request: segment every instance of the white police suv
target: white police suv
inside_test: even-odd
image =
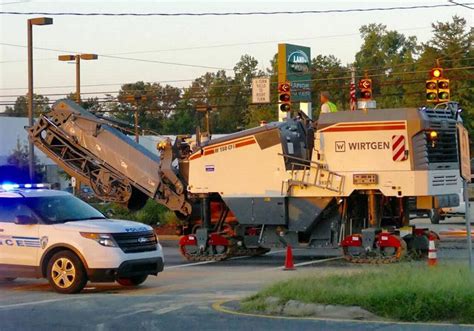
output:
[[[29,184],[23,185],[5,184],[0,186],[0,280],[11,281],[18,277],[39,278],[47,278],[52,287],[59,293],[76,293],[81,291],[88,281],[99,282],[116,281],[123,286],[135,286],[144,282],[149,275],[156,275],[163,270],[164,262],[162,248],[152,228],[136,222],[107,219],[104,215],[83,201],[66,192],[46,189],[40,184]]]

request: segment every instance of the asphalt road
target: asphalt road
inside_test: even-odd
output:
[[[91,284],[79,295],[60,295],[51,291],[46,281],[38,280],[19,279],[12,283],[0,283],[0,330],[164,330],[316,330],[450,330],[467,329],[461,326],[358,322],[344,321],[266,318],[233,314],[215,309],[221,301],[237,300],[254,293],[267,284],[279,280],[311,273],[324,274],[352,270],[365,267],[350,265],[340,260],[325,261],[320,257],[310,256],[307,251],[294,250],[297,271],[283,271],[284,253],[280,250],[273,251],[265,256],[253,258],[235,258],[227,261],[215,263],[186,263],[179,255],[174,243],[165,242],[166,269],[157,277],[152,277],[140,288],[127,288],[114,284]],[[456,248],[455,252],[459,253],[463,248]]]

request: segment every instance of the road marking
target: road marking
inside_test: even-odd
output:
[[[33,305],[38,305],[50,303],[65,301],[72,300],[80,298],[85,298],[85,296],[76,296],[72,297],[65,298],[51,299],[45,300],[30,302],[19,303],[13,304],[0,306],[0,310],[5,309],[11,309],[28,306]]]
[[[325,259],[308,261],[295,264],[293,265],[296,267],[300,266],[304,266],[313,264],[317,264],[331,261],[336,260],[343,259],[343,257],[341,256],[339,257],[334,257]],[[285,268],[285,266],[281,266],[280,267],[272,268],[267,269],[269,270],[280,270]]]
[[[165,308],[159,309],[154,311],[153,314],[161,315],[174,311],[179,310],[185,307],[188,304],[178,304],[173,306],[170,306]]]
[[[223,306],[226,303],[233,300],[222,300],[213,303],[212,308],[220,313],[224,313],[241,316],[262,318],[273,319],[296,320],[330,321],[331,322],[347,322],[361,324],[370,324],[399,325],[429,326],[456,326],[465,327],[471,329],[474,325],[472,324],[454,324],[444,323],[416,322],[412,322],[373,320],[361,320],[340,318],[340,319],[333,318],[313,317],[296,317],[276,315],[267,315],[252,313],[246,313],[230,309]]]
[[[114,316],[113,319],[119,319],[121,318],[130,316],[141,313],[152,312],[155,310],[149,308],[148,309],[144,309],[135,311],[122,314]]]
[[[190,263],[185,264],[169,266],[170,267],[165,267],[164,270],[174,269],[188,267],[200,265],[210,264],[218,262],[223,262],[221,261],[204,261],[200,262]],[[226,261],[242,259],[246,258],[250,258],[253,256],[241,256],[237,257],[233,257],[226,260]],[[277,254],[283,252],[285,252],[285,250],[277,250],[279,251],[274,251],[266,253],[265,255],[270,255]]]

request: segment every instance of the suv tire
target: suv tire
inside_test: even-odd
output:
[[[148,276],[149,275],[143,275],[141,276],[136,276],[124,278],[117,278],[116,282],[123,286],[137,286],[145,282]]]
[[[432,224],[439,224],[439,223],[442,218],[442,217],[439,210],[437,209],[431,209],[429,212],[429,217]]]
[[[87,274],[84,266],[80,259],[71,251],[64,250],[54,254],[48,262],[47,269],[47,279],[54,290],[60,293],[67,294],[72,294],[80,292],[85,286],[87,282]]]

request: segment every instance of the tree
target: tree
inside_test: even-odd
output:
[[[118,111],[115,113],[117,118],[124,120],[130,123],[134,123],[134,113],[137,109],[139,116],[139,125],[141,129],[150,130],[157,132],[161,132],[167,119],[176,111],[178,103],[181,99],[181,89],[168,85],[163,86],[158,83],[146,83],[142,81],[137,81],[139,82],[122,85],[121,89],[118,96],[119,102],[110,105],[111,110]],[[131,97],[135,99],[131,101],[126,98]]]
[[[418,69],[427,71],[439,62],[444,71],[445,76],[450,79],[451,100],[459,102],[464,110],[463,116],[465,124],[472,134],[474,130],[474,81],[472,78],[472,68],[474,65],[474,28],[469,26],[464,18],[453,16],[452,21],[446,22],[437,22],[432,24],[433,32],[433,37],[426,43],[422,45],[422,53],[418,62]],[[466,68],[460,70],[456,68]]]
[[[94,112],[98,111],[102,109],[102,107],[97,97],[90,97],[92,98],[81,99],[80,106],[89,111]],[[66,98],[75,102],[77,100],[75,92],[70,92],[66,97]]]
[[[29,160],[28,145],[21,143],[19,139],[17,139],[17,144],[15,148],[7,158],[7,164],[14,167],[16,173],[21,175],[22,178],[26,178],[29,171]],[[44,176],[44,167],[38,160],[36,155],[34,159],[35,175],[35,181],[41,182]]]
[[[312,91],[312,96],[314,108],[313,111],[314,115],[319,114],[320,110],[319,104],[320,104],[319,96],[321,91],[326,91],[330,92],[332,101],[337,105],[338,109],[348,109],[349,92],[348,77],[349,73],[347,68],[341,65],[341,61],[332,55],[327,56],[323,55],[318,55],[312,59],[311,66],[311,70],[313,74]]]
[[[24,117],[28,115],[28,100],[27,96],[20,96],[16,99],[15,103],[16,104],[12,107],[7,106],[5,110],[5,115],[15,117]],[[37,94],[33,94],[33,105],[34,103],[33,113],[37,115],[41,113],[46,112],[50,110],[49,101],[47,97]]]
[[[381,24],[371,24],[367,25],[363,25],[360,29],[361,36],[364,41],[359,52],[356,53],[355,60],[355,64],[358,76],[363,76],[366,69],[373,83],[373,94],[379,108],[394,108],[406,106],[403,101],[406,86],[403,81],[413,78],[411,73],[415,66],[415,58],[417,54],[418,48],[416,37],[407,37],[396,31],[389,31],[385,25]]]

